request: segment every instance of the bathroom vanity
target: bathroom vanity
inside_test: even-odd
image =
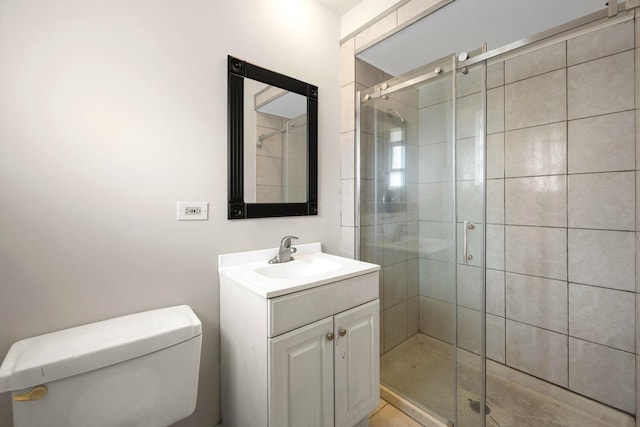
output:
[[[220,292],[222,412],[222,426],[227,427],[256,426],[337,426],[352,427],[367,417],[379,402],[379,266],[322,253],[320,243],[296,245],[297,251],[294,261],[278,264],[268,264],[278,249],[270,249],[219,256]]]

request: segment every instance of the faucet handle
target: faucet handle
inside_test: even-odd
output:
[[[296,236],[286,236],[282,238],[280,246],[282,247],[280,248],[289,248],[291,245],[291,240],[294,239],[300,239]]]

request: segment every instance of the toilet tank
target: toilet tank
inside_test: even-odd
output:
[[[12,391],[14,427],[164,427],[190,415],[194,410],[196,402],[201,343],[201,323],[189,306],[184,305],[143,312],[55,332],[23,340],[13,344],[0,367],[0,392]],[[39,392],[43,395],[38,400],[32,400]]]

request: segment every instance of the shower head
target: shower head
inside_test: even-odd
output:
[[[390,110],[387,112],[387,116],[390,117],[395,117],[399,119],[401,123],[401,124],[405,124],[405,120],[403,116],[397,111]]]

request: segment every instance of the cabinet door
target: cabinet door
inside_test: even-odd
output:
[[[371,302],[334,316],[335,335],[335,427],[351,427],[364,418],[378,405],[379,399],[379,301]]]
[[[330,317],[269,340],[269,427],[330,427],[334,426],[333,371],[333,341],[329,341],[328,334],[333,334],[333,318]]]

